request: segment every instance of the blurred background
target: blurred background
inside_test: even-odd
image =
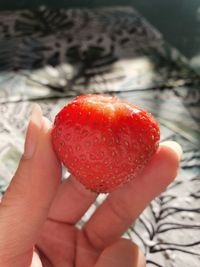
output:
[[[117,5],[127,5],[135,7],[139,12],[147,18],[149,22],[153,24],[164,36],[167,41],[177,48],[189,59],[192,66],[200,73],[200,0],[170,0],[166,1],[154,0],[122,0],[124,1],[116,0],[75,0],[71,1],[67,0],[32,0],[34,1],[22,0],[15,1],[9,0],[2,0],[0,3],[0,10],[13,9],[36,8],[42,5],[44,5],[55,8],[84,7],[95,7]]]
[[[77,95],[88,93],[103,93],[116,96],[129,101],[149,111],[155,116],[159,123],[161,131],[161,141],[172,140],[176,141],[182,145],[184,151],[180,171],[176,179],[161,195],[154,199],[124,235],[138,244],[145,254],[148,267],[200,267],[200,239],[199,235],[200,225],[200,0],[170,0],[166,1],[156,0],[71,0],[36,0],[32,1],[24,0],[0,0],[0,197],[4,193],[11,180],[23,151],[24,137],[32,104],[36,102],[41,106],[44,115],[52,121],[59,110]],[[106,197],[101,195],[79,223],[80,228],[95,209]]]

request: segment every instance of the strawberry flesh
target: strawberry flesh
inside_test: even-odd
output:
[[[76,98],[59,112],[55,119],[52,135],[53,147],[59,158],[67,168],[69,172],[79,180],[85,187],[97,192],[110,192],[122,184],[126,183],[139,175],[156,151],[159,143],[160,135],[159,127],[157,122],[150,114],[136,106],[126,101],[121,100],[115,97],[100,95],[83,95]]]

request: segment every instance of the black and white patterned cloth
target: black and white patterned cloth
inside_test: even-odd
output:
[[[52,120],[57,112],[74,96],[83,93],[102,93],[113,94],[136,104],[151,112],[158,119],[161,129],[161,140],[177,140],[183,147],[184,153],[180,172],[176,180],[157,198],[146,208],[139,218],[125,234],[125,237],[130,238],[140,246],[146,255],[148,266],[167,267],[200,267],[200,135],[200,79],[188,65],[184,57],[166,43],[159,32],[155,29],[131,7],[118,7],[95,9],[91,10],[87,9],[51,10],[44,8],[33,11],[28,10],[0,13],[0,184],[0,193],[5,192],[18,163],[23,148],[24,136],[31,104],[36,101],[40,104],[45,115]],[[94,210],[103,200],[105,196],[101,194],[97,201],[79,222],[81,226]]]

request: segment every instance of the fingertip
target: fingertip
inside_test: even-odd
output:
[[[46,117],[44,116],[42,117],[43,123],[43,127],[42,131],[44,136],[45,136],[45,140],[47,144],[48,142],[48,148],[45,152],[49,151],[48,152],[48,157],[53,157],[54,159],[53,161],[57,163],[59,165],[59,169],[61,169],[61,163],[57,156],[57,155],[54,150],[53,147],[52,142],[52,138],[51,134],[52,130],[52,125],[51,121]]]
[[[39,104],[35,103],[32,105],[32,109],[30,117],[30,121],[37,126],[38,126],[39,129],[41,127],[42,113],[41,106],[40,108]]]
[[[180,161],[182,156],[182,148],[177,142],[171,141],[168,141],[161,143],[159,149],[159,154],[161,166],[160,164],[160,170],[163,170],[163,176],[165,172],[166,173],[168,174],[167,176],[169,179],[169,181],[167,182],[171,183],[176,177],[178,173]]]
[[[46,132],[51,131],[52,127],[52,124],[48,118],[44,116],[42,116],[43,126],[43,128]]]
[[[45,154],[47,159],[49,159],[49,161],[52,161],[52,166],[57,165],[59,165],[59,170],[60,168],[60,162],[59,162],[56,154],[53,148],[52,143],[51,136],[52,124],[48,118],[44,116],[42,118],[43,124],[41,136],[41,141],[42,139],[40,146],[41,144],[41,153]]]
[[[42,129],[43,124],[42,115],[42,111],[39,105],[37,104],[33,104],[31,113],[30,117],[29,122],[26,133],[26,137],[24,145],[24,151],[23,156],[22,156],[24,160],[27,160],[32,158],[35,152],[37,145],[41,129]]]
[[[182,157],[183,153],[183,150],[180,144],[174,141],[166,141],[162,143],[161,142],[160,146],[165,148],[169,150],[171,150],[172,153],[175,153],[178,159],[178,161],[180,161]]]

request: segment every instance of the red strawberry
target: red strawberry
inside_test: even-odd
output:
[[[100,95],[84,95],[77,97],[57,114],[52,132],[53,146],[59,158],[67,168],[71,174],[77,178],[85,187],[97,192],[109,192],[116,188],[121,184],[125,183],[137,176],[141,172],[157,149],[160,136],[159,126],[155,120],[149,113],[126,101],[121,100],[115,97]]]

